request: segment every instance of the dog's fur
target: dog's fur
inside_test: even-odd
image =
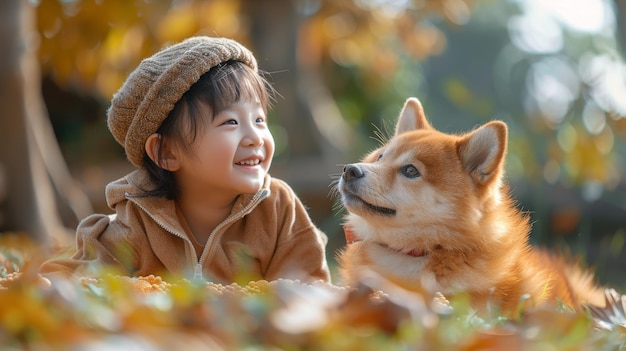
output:
[[[340,272],[344,285],[356,284],[364,270],[371,270],[406,287],[449,295],[466,292],[479,310],[488,304],[499,307],[503,311],[514,311],[526,300],[524,307],[535,306],[539,303],[560,301],[575,308],[586,302],[600,306],[604,305],[603,291],[592,283],[593,276],[559,257],[530,246],[527,239],[530,230],[529,217],[518,210],[503,181],[503,170],[507,141],[507,127],[502,121],[492,121],[466,134],[456,135],[445,134],[432,128],[425,116],[420,102],[415,98],[408,98],[397,122],[394,136],[383,146],[367,155],[360,163],[346,165],[337,186],[342,202],[348,213],[345,224],[346,232],[357,239],[339,253]]]

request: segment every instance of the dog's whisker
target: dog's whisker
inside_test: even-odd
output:
[[[338,198],[338,192],[339,194],[338,188],[338,184],[342,175],[342,173],[335,173],[333,174],[329,174],[331,181],[328,186],[329,187],[329,191],[328,196],[331,198]]]
[[[329,188],[328,197],[332,199],[335,199],[339,201],[341,200],[339,192],[338,185],[339,180],[337,179],[338,180],[334,180],[329,184]]]
[[[343,171],[343,170],[347,164],[336,164],[335,166],[339,168],[340,168],[341,171],[337,173],[337,174],[341,175]]]
[[[387,143],[391,138],[391,135],[388,129],[387,123],[383,120],[382,123],[382,127],[380,127],[374,124],[371,125],[375,128],[374,133],[373,131],[374,136],[370,137],[371,139],[375,140],[380,143],[379,144],[383,145]]]
[[[395,131],[390,130],[390,125],[389,125],[387,120],[383,120],[382,123],[384,131],[384,134],[386,142],[390,140],[395,132]]]
[[[338,190],[336,186],[334,186],[329,189],[328,196],[330,198],[338,198]]]
[[[331,211],[335,214],[333,215],[339,216],[345,213],[346,211],[341,200],[339,199],[337,199],[333,204],[331,207]]]
[[[331,178],[331,180],[335,181],[339,179],[342,175],[344,173],[335,173],[333,174],[329,174],[329,178]]]

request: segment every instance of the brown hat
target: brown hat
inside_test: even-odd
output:
[[[111,105],[107,112],[108,126],[116,141],[124,147],[127,157],[131,163],[138,167],[142,167],[145,143],[148,137],[156,132],[182,95],[205,73],[218,64],[231,60],[241,61],[257,71],[257,63],[251,52],[242,45],[231,39],[200,36],[189,38],[179,43],[166,48],[143,60],[127,79],[112,99]]]

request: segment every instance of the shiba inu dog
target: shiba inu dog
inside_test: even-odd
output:
[[[340,275],[345,285],[355,284],[364,270],[370,270],[406,287],[449,295],[463,292],[469,294],[470,300],[480,309],[488,304],[497,306],[502,311],[512,311],[521,305],[528,307],[547,302],[555,303],[559,300],[575,308],[587,303],[599,306],[604,305],[603,289],[593,284],[593,275],[559,257],[530,246],[528,239],[530,230],[529,217],[517,209],[503,180],[504,161],[507,148],[507,125],[500,121],[492,121],[464,134],[454,135],[438,132],[429,123],[417,98],[409,98],[402,109],[393,136],[386,144],[369,154],[359,163],[346,165],[337,184],[342,203],[348,212],[344,226],[349,243],[338,256]]]

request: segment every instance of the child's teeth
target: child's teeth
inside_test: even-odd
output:
[[[248,160],[246,161],[241,161],[240,164],[251,165],[255,165],[259,164],[259,160]]]

